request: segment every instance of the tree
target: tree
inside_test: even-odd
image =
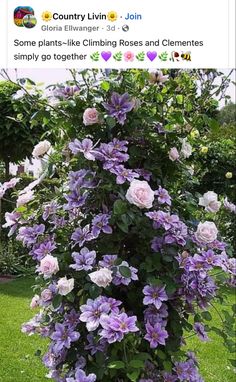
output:
[[[18,99],[14,98],[18,90],[20,90],[20,86],[9,81],[1,81],[0,84],[0,159],[5,163],[5,177],[9,178],[9,165],[10,161],[15,163],[25,159],[32,151],[33,146],[37,143],[41,136],[46,130],[45,125],[31,124],[31,115],[38,111],[36,101],[38,99],[38,95],[33,95],[25,100],[23,95]]]

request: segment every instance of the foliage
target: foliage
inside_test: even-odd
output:
[[[200,181],[191,168],[195,164],[200,172],[197,134],[203,137],[210,131],[218,128],[216,101],[211,91],[224,91],[224,84],[216,89],[212,79],[222,75],[218,72],[188,71],[177,70],[163,73],[170,77],[160,82],[150,83],[150,74],[143,70],[114,71],[103,78],[95,71],[82,71],[83,81],[78,83],[74,71],[75,87],[54,89],[56,100],[50,119],[53,134],[59,137],[48,160],[48,174],[56,179],[57,185],[53,190],[39,183],[34,199],[17,209],[13,214],[20,214],[17,225],[17,239],[23,243],[36,262],[37,280],[36,294],[31,306],[41,306],[44,310],[22,328],[27,334],[38,333],[51,339],[49,350],[43,359],[54,380],[62,382],[87,381],[119,382],[183,380],[191,382],[201,381],[195,360],[181,348],[184,332],[195,333],[204,341],[208,340],[207,332],[214,329],[210,324],[212,317],[208,310],[217,295],[217,286],[223,283],[233,284],[234,262],[227,255],[232,255],[232,249],[224,241],[216,227],[220,203],[214,195],[213,204],[200,204],[206,208],[198,207]],[[232,315],[226,313],[223,322],[225,329],[217,329],[232,353]],[[160,72],[156,78],[163,78]],[[198,80],[202,85],[200,93]]]
[[[18,98],[16,95],[20,90],[20,86],[9,81],[1,81],[0,84],[0,159],[5,162],[7,173],[9,170],[9,162],[15,163],[24,159],[31,154],[32,148],[46,130],[46,123],[38,124],[32,123],[32,118],[34,114],[39,112],[38,108],[40,95],[36,93],[25,98],[23,103],[20,100],[24,93]],[[45,110],[45,105],[43,102],[44,108]]]

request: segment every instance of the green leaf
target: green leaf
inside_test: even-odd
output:
[[[183,102],[183,95],[178,94],[177,96],[176,94],[176,99],[178,104],[182,104]]]
[[[53,298],[52,303],[53,307],[56,309],[61,305],[62,301],[62,296],[58,294],[59,295],[57,295]]]
[[[111,369],[124,369],[125,367],[125,363],[121,361],[120,361],[116,360],[118,361],[113,361],[108,364],[108,368]]]
[[[127,376],[132,382],[136,382],[140,374],[140,371],[135,371],[131,373],[126,374],[128,375]]]
[[[107,92],[108,90],[109,92],[110,87],[110,83],[106,81],[103,81],[101,84],[101,88]]]
[[[144,361],[136,359],[134,359],[130,361],[129,364],[130,367],[139,369],[143,368],[144,364]]]
[[[212,315],[208,312],[204,312],[201,314],[204,320],[205,319],[207,321],[211,321],[212,319]]]
[[[158,349],[156,352],[157,356],[162,360],[165,360],[166,359],[166,355],[162,350]]]
[[[111,128],[115,127],[116,123],[116,120],[113,118],[108,116],[106,119],[107,125],[108,123],[109,128]]]
[[[120,200],[116,200],[114,204],[113,209],[115,215],[120,215],[124,214],[127,210],[127,204],[123,201],[119,199]]]
[[[169,361],[164,361],[163,364],[165,371],[170,372],[172,371],[172,363]]]
[[[122,232],[127,233],[129,232],[129,228],[128,225],[122,222],[117,222],[117,226],[121,229]]]
[[[124,266],[120,266],[119,269],[120,274],[124,277],[126,278],[130,278],[131,276],[131,271],[128,267]]]

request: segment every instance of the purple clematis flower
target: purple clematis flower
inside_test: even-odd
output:
[[[90,250],[86,247],[83,247],[80,252],[74,252],[73,251],[72,256],[75,262],[75,264],[70,265],[70,268],[74,269],[77,271],[85,270],[86,271],[93,269],[93,267],[96,257],[96,252],[94,251],[88,251]]]
[[[104,108],[106,109],[109,115],[116,118],[119,124],[124,125],[125,119],[126,121],[126,113],[131,111],[134,107],[134,102],[130,100],[128,93],[125,93],[122,95],[117,94],[119,93],[113,92],[109,103],[103,103]]]
[[[205,331],[204,325],[199,322],[196,322],[194,325],[194,329],[198,336],[201,340],[201,341],[205,342],[209,341],[209,338]]]
[[[90,231],[90,227],[91,226],[87,225],[83,228],[77,228],[73,233],[71,237],[74,243],[74,245],[79,244],[80,247],[84,246],[83,245],[86,241],[90,241],[94,238]]]
[[[138,279],[138,275],[137,277],[138,270],[135,268],[129,265],[126,261],[124,261],[119,265],[121,266],[128,267],[131,272],[131,276],[129,277],[123,277],[119,270],[119,266],[112,281],[114,285],[119,285],[123,284],[124,285],[129,285],[133,279],[133,281],[139,280]]]
[[[164,345],[165,345],[165,341],[168,337],[168,334],[166,330],[158,323],[153,326],[149,323],[148,323],[145,325],[146,331],[147,332],[144,338],[148,341],[150,342],[150,346],[152,349],[157,347],[159,344]]]
[[[98,352],[105,352],[107,345],[107,341],[104,339],[96,339],[96,338],[93,334],[89,334],[87,335],[88,345],[85,346],[85,350],[90,350],[92,356]]]
[[[30,255],[34,258],[33,259],[40,261],[47,255],[51,254],[56,248],[56,243],[55,245],[54,241],[49,238],[49,239],[41,243],[35,245],[33,249],[30,251]]]
[[[116,179],[116,183],[118,184],[122,184],[126,182],[124,181],[128,181],[130,182],[139,177],[139,175],[135,172],[133,170],[127,169],[122,165],[115,165],[114,167],[110,168],[110,172],[115,174],[117,176]]]
[[[42,235],[43,234],[45,230],[45,225],[43,224],[39,224],[41,225],[34,225],[33,227],[29,227],[25,226],[20,228],[19,231],[17,238],[17,240],[22,241],[24,246],[29,247],[33,244],[35,244],[37,240],[38,236]]]
[[[75,379],[73,378],[68,378],[67,377],[66,382],[95,382],[97,378],[95,374],[93,373],[86,376],[85,372],[81,369],[77,369],[75,375]]]
[[[105,303],[101,303],[100,299],[99,298],[95,300],[89,299],[88,299],[86,304],[81,306],[80,309],[82,313],[80,316],[80,321],[85,322],[88,331],[93,331],[97,329],[100,323],[100,321],[102,314],[106,314],[110,312],[110,308],[109,304]]]
[[[100,296],[99,298],[101,303],[105,303],[109,304],[110,309],[112,313],[114,313],[118,314],[119,312],[119,307],[122,303],[122,302],[113,298],[109,298],[105,296]]]
[[[75,155],[79,153],[83,153],[85,158],[88,160],[90,160],[95,161],[97,152],[94,149],[93,141],[90,139],[86,138],[81,141],[80,141],[77,139],[76,139],[68,145],[73,154]]]
[[[169,194],[168,191],[160,186],[159,187],[159,188],[156,192],[155,190],[155,195],[159,196],[158,197],[158,202],[161,204],[166,204],[170,206],[171,204],[171,199]]]
[[[126,313],[123,313],[119,314],[111,314],[110,316],[106,315],[102,315],[100,323],[103,328],[100,332],[101,337],[106,339],[108,343],[113,343],[117,341],[119,342],[123,339],[124,335],[129,333],[131,332],[135,332],[139,331],[139,329],[136,325],[137,317],[135,316],[128,317]]]
[[[111,234],[112,233],[112,229],[111,226],[108,225],[110,216],[107,214],[103,214],[101,213],[99,214],[93,218],[92,223],[92,234],[94,238],[97,238],[101,232],[103,232],[107,234]]]
[[[78,208],[84,206],[85,203],[88,195],[85,191],[84,194],[80,194],[80,191],[78,190],[73,190],[72,192],[64,196],[68,203],[64,207],[65,210],[70,210],[76,208]]]
[[[105,268],[112,268],[115,264],[116,261],[118,257],[117,255],[111,255],[107,254],[109,255],[104,255],[102,260],[98,263],[100,267]]]
[[[71,343],[76,341],[80,338],[80,334],[77,332],[70,326],[64,324],[58,323],[56,323],[55,327],[55,331],[52,333],[51,338],[55,343],[53,347],[55,353],[60,353],[60,352],[63,348],[67,348],[68,350],[71,346]]]
[[[160,309],[163,302],[168,300],[168,297],[165,291],[165,287],[163,287],[147,285],[147,286],[144,287],[143,292],[145,296],[143,300],[144,305],[149,305],[153,304],[157,309]]]
[[[9,233],[8,232],[8,237],[12,236],[17,229],[19,222],[21,218],[21,213],[17,212],[14,212],[10,213],[6,212],[5,215],[5,217],[6,223],[1,227],[6,228],[11,227]]]

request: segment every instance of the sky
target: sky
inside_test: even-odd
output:
[[[27,77],[31,79],[38,84],[43,82],[46,86],[50,84],[61,83],[71,79],[71,75],[68,69],[17,69],[17,71],[13,69],[8,69],[8,74],[12,80],[16,80],[16,77],[23,78]],[[228,89],[226,94],[231,96],[232,102],[236,103],[236,90],[235,86],[231,83]],[[231,69],[218,69],[226,75],[228,75]],[[236,74],[235,69],[231,76],[232,80],[236,82]],[[220,104],[220,107],[224,106],[223,100]]]

